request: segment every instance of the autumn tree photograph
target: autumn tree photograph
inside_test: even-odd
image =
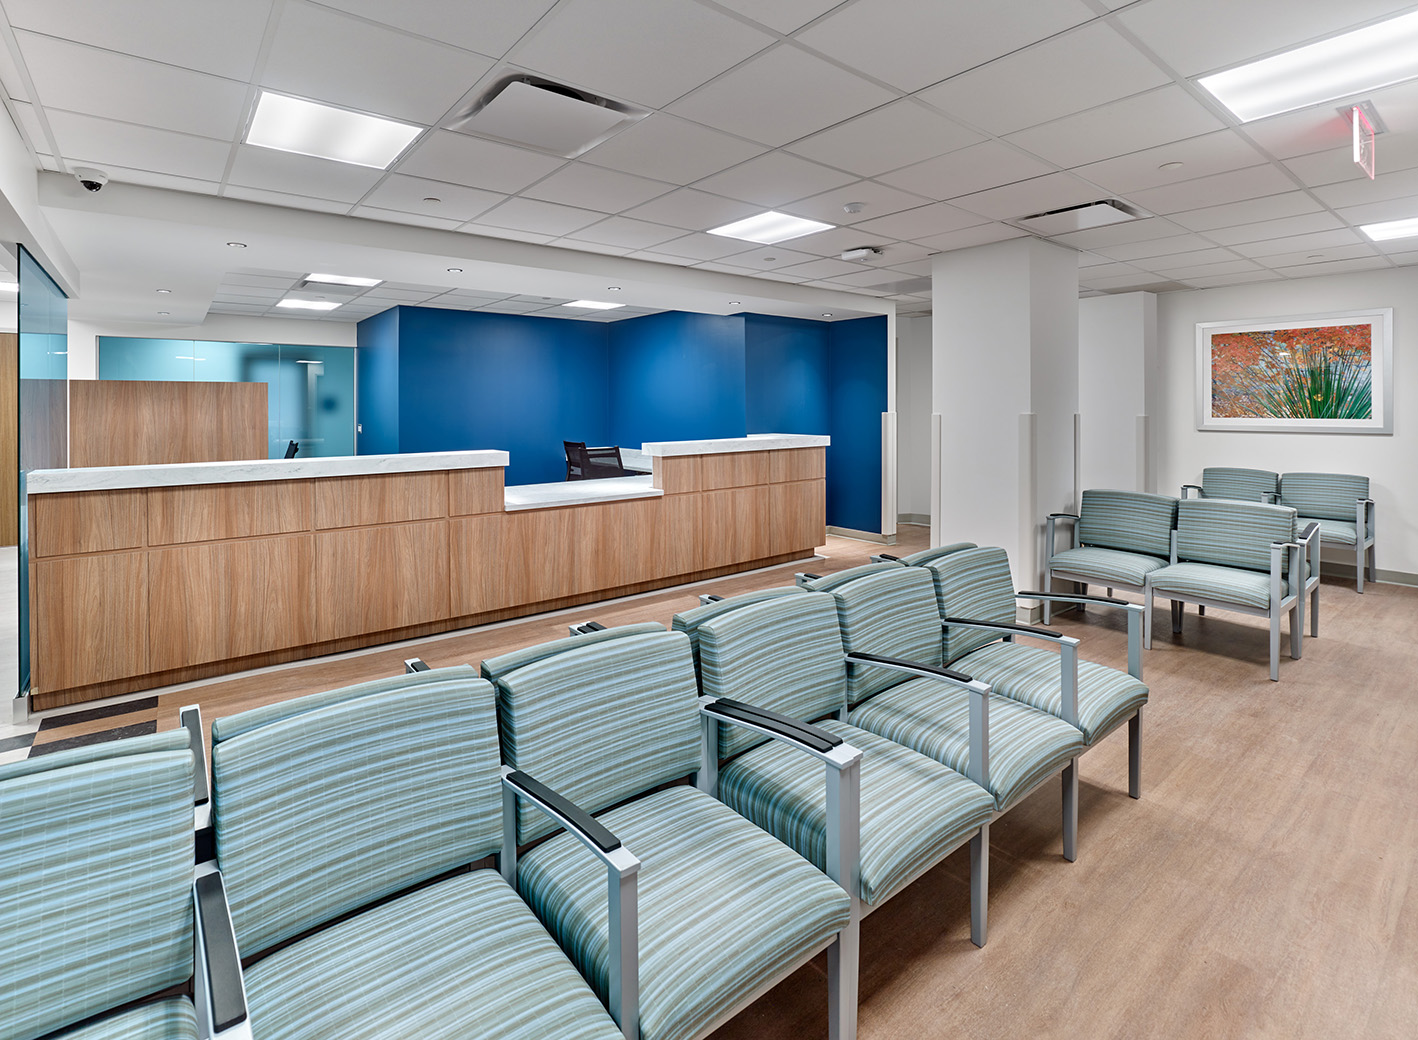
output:
[[[1372,375],[1372,324],[1364,323],[1211,334],[1211,415],[1216,418],[1367,419],[1373,416]]]

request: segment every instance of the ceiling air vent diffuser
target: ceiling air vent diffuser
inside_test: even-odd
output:
[[[467,112],[449,124],[449,129],[467,134],[490,138],[566,158],[574,158],[645,116],[647,112],[576,89],[531,76],[517,74],[503,79]]]
[[[1138,219],[1142,213],[1118,200],[1106,199],[1014,219],[1011,223],[1040,235],[1048,237]]]

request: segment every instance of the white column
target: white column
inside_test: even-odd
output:
[[[1151,430],[1146,390],[1155,366],[1157,347],[1156,295],[1150,293],[1134,292],[1079,300],[1079,408],[1081,416],[1080,452],[1081,458],[1080,489],[1099,488],[1155,491],[1149,457]]]

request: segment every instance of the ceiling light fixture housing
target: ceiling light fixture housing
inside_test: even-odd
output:
[[[326,300],[311,300],[291,298],[286,298],[277,302],[275,306],[279,308],[300,310],[321,311],[330,311],[340,307],[342,302]]]
[[[368,288],[376,286],[382,283],[382,279],[317,273],[312,273],[305,276],[305,283],[314,283]]]
[[[1359,229],[1372,240],[1381,241],[1418,236],[1418,217],[1361,225]]]
[[[1371,91],[1418,77],[1418,12],[1413,12],[1198,79],[1198,84],[1212,94],[1243,123]]]
[[[769,245],[832,229],[834,225],[797,217],[774,211],[769,211],[709,230],[709,234]]]
[[[1015,219],[1011,223],[1039,235],[1047,237],[1134,220],[1144,215],[1139,211],[1118,200],[1106,199],[1031,215]]]
[[[387,169],[422,131],[421,127],[370,114],[350,110],[262,90],[244,139],[247,144],[377,169]]]
[[[844,250],[838,257],[843,261],[865,261],[881,255],[882,248],[874,246],[864,246]]]
[[[619,303],[611,303],[587,300],[570,301],[561,306],[593,310],[607,310],[620,308],[626,305]]]
[[[489,138],[565,158],[575,158],[646,116],[648,111],[535,76],[518,72],[505,74],[465,112],[446,125],[455,132]]]

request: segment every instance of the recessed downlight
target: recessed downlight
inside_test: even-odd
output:
[[[163,310],[157,312],[159,316],[166,316],[170,315],[170,311]]]
[[[226,245],[232,248],[243,249],[247,248],[247,243],[236,241],[227,241]]]
[[[768,212],[708,230],[710,234],[763,244],[774,244],[830,229],[835,226],[774,211]]]
[[[621,291],[622,287],[620,286],[606,286],[607,291]]]
[[[1161,164],[1158,168],[1159,170],[1168,171],[1182,168],[1185,164],[1180,161],[1172,161]]]
[[[727,301],[729,306],[741,306],[741,301],[736,300]]]
[[[378,169],[387,169],[421,131],[421,127],[370,114],[349,110],[262,90],[244,141],[251,145]]]
[[[172,290],[165,288],[159,288],[154,291],[159,294],[171,294]]]
[[[833,316],[833,312],[821,312],[821,316],[825,318],[829,318]]]
[[[445,269],[447,273],[463,273],[463,269],[459,267],[450,267]]]

